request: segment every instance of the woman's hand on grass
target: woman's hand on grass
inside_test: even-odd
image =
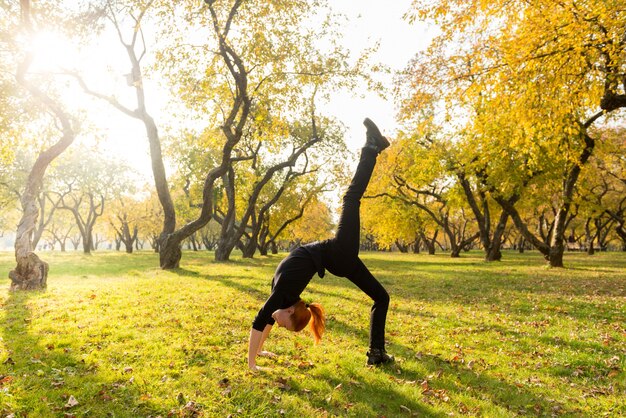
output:
[[[249,365],[249,369],[253,372],[264,372],[269,371],[269,368],[257,366],[256,364],[252,364],[254,365]]]

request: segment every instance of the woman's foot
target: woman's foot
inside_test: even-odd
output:
[[[377,349],[371,348],[367,353],[367,365],[376,365],[392,363],[395,361],[394,356],[388,355],[384,349]]]
[[[363,122],[367,129],[366,134],[366,147],[375,149],[379,153],[385,149],[390,146],[389,141],[383,136],[378,128],[374,122],[370,118],[365,118]]]

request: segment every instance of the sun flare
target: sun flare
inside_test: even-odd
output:
[[[63,35],[57,32],[44,30],[35,33],[32,37],[30,44],[30,48],[33,55],[33,63],[31,69],[32,72],[56,72],[68,68],[74,68],[80,61],[80,53],[79,48]]]
[[[82,45],[55,31],[43,30],[32,34],[28,46],[33,58],[29,73],[33,75],[52,74],[63,87],[60,91],[60,98],[69,112],[84,111],[91,115],[89,126],[82,124],[78,142],[98,147],[107,154],[116,156],[145,174],[149,173],[150,165],[145,136],[141,125],[138,121],[120,113],[103,101],[96,100],[83,91],[78,82],[65,73],[71,72],[78,74],[92,90],[111,97],[115,97],[129,108],[133,107],[133,91],[129,89],[124,80],[127,63],[119,61],[118,51],[120,47],[116,42],[105,42],[100,38],[94,39],[90,44]],[[99,141],[95,138],[104,138]]]

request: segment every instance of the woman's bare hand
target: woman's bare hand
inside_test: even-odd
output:
[[[269,368],[257,366],[258,365],[252,365],[248,368],[253,372],[265,372],[270,370]]]

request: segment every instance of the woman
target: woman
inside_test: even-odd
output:
[[[343,204],[337,232],[334,238],[321,242],[317,242],[296,248],[277,267],[272,283],[272,293],[254,319],[250,335],[248,358],[249,369],[259,370],[256,364],[256,356],[272,356],[269,352],[262,351],[263,345],[274,323],[296,332],[302,330],[309,322],[316,344],[325,330],[325,316],[321,305],[316,303],[308,304],[301,300],[300,295],[316,272],[322,278],[326,269],[336,276],[345,277],[355,284],[375,302],[371,309],[369,350],[367,354],[367,364],[375,365],[393,362],[394,358],[385,352],[384,341],[386,316],[389,304],[389,295],[383,287],[373,276],[358,257],[359,248],[360,220],[359,212],[360,202],[371,176],[379,153],[390,145],[387,139],[383,137],[377,127],[369,118],[363,120],[366,127],[366,142],[361,152],[360,160],[353,178],[343,199]]]

